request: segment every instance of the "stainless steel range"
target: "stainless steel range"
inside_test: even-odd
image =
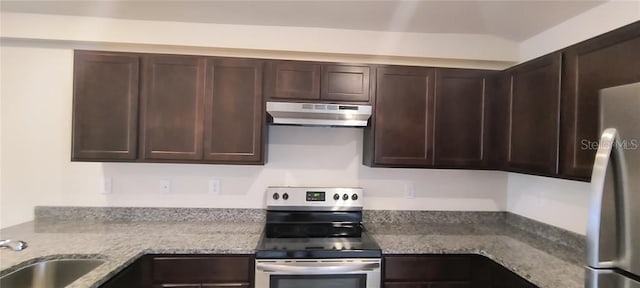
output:
[[[381,249],[368,235],[362,224],[362,208],[363,190],[358,188],[278,187],[268,187],[267,192],[267,218],[265,230],[257,250],[255,268],[255,288],[291,288],[295,287],[316,288],[336,287],[347,288],[381,288]]]

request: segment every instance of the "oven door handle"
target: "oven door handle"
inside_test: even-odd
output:
[[[265,272],[285,273],[296,274],[322,274],[337,273],[354,272],[374,270],[380,268],[380,263],[364,263],[344,265],[331,265],[327,266],[320,264],[317,266],[297,266],[294,264],[282,264],[260,263],[256,263],[256,269]]]

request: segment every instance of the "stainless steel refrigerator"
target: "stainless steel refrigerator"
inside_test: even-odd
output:
[[[589,222],[587,232],[587,249],[586,288],[640,288],[640,83],[601,89],[600,96],[600,130],[602,134],[597,146],[597,152],[592,174],[589,213]],[[582,145],[585,150],[596,146],[584,139]]]

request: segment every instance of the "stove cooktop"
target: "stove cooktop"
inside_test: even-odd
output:
[[[362,224],[362,202],[363,190],[358,188],[294,187],[268,187],[267,192],[267,209],[265,230],[261,238],[256,255],[256,259],[284,259],[305,258],[309,259],[318,258],[328,259],[333,258],[380,258],[382,253],[376,242],[366,233]]]
[[[256,256],[257,259],[274,259],[297,258],[379,258],[382,254],[379,246],[366,232],[362,232],[360,237],[320,237],[298,238],[268,238],[264,233],[258,245]]]

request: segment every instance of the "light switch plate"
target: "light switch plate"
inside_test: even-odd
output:
[[[408,182],[404,184],[404,197],[407,198],[415,198],[415,190],[414,183],[412,182]]]

